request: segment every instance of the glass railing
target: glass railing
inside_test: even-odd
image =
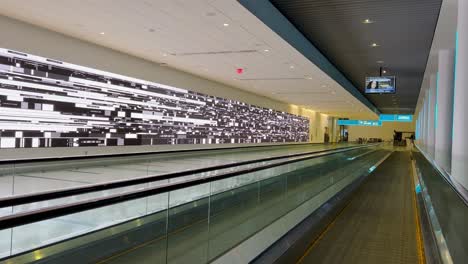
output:
[[[424,204],[430,224],[432,235],[438,251],[436,254],[442,263],[466,263],[468,259],[468,229],[465,227],[468,219],[468,203],[451,183],[448,175],[445,175],[438,170],[430,160],[426,159],[422,152],[415,149],[413,152],[413,156],[416,162],[417,174],[421,186],[417,186],[417,192],[423,193]]]
[[[171,182],[212,175],[255,166],[268,164],[287,157],[292,158],[312,154],[316,154],[333,150],[347,149],[353,147],[339,144],[331,146],[325,145],[297,145],[285,147],[254,147],[245,149],[202,151],[194,156],[194,153],[185,153],[162,155],[139,156],[108,158],[86,161],[75,160],[65,161],[60,165],[59,161],[20,164],[22,166],[12,166],[15,173],[5,175],[0,178],[3,184],[0,193],[0,216],[57,205],[77,202],[93,198],[98,198],[125,192],[144,189],[166,183],[160,180],[166,179]],[[17,201],[20,199],[27,200],[18,206],[7,208],[10,199]],[[259,152],[259,148],[264,150],[268,149],[268,152]],[[80,184],[76,185],[76,179],[81,180]],[[120,175],[114,177],[110,179],[110,175]],[[145,174],[138,174],[143,170]],[[100,165],[93,166],[94,162]],[[76,173],[80,173],[79,179]],[[78,192],[82,195],[74,195]],[[60,192],[61,196],[56,195]],[[168,167],[164,168],[163,164]]]
[[[36,161],[20,160],[6,161],[0,159],[0,198],[4,197],[79,187],[95,184],[166,174],[171,172],[197,169],[271,157],[277,157],[290,154],[297,154],[337,148],[342,148],[350,146],[349,144],[336,144],[332,145],[316,144],[296,144],[298,145],[248,147],[224,149],[189,151],[181,151],[151,154],[130,154],[130,155],[88,158],[67,158],[41,159]]]
[[[218,258],[247,239],[251,239],[262,230],[286,216],[293,222],[295,209],[313,202],[310,213],[351,183],[373,170],[376,163],[387,155],[388,151],[382,150],[375,146],[363,147],[307,156],[293,157],[247,165],[214,172],[207,172],[181,178],[169,179],[141,184],[138,188],[130,187],[118,193],[109,193],[96,198],[96,194],[88,193],[90,198],[86,199],[74,196],[61,198],[70,200],[65,204],[48,204],[39,208],[16,210],[14,206],[3,208],[5,216],[0,219],[0,257],[13,263],[25,263],[44,260],[50,263],[92,263],[98,261],[120,263],[142,263],[146,261],[154,263],[205,263]]]

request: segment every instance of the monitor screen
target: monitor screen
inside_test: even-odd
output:
[[[379,77],[366,77],[366,87],[365,92],[368,93],[395,93],[395,77],[393,76],[383,76]]]

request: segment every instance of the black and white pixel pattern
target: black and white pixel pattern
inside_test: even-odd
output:
[[[265,142],[308,142],[309,126],[308,119],[290,114],[250,105],[240,102],[206,95],[174,87],[115,74],[6,49],[0,49],[0,148],[61,147],[135,145],[180,144],[260,143]]]

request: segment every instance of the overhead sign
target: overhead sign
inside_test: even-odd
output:
[[[381,121],[369,120],[338,120],[337,123],[338,125],[351,126],[382,126],[382,122]]]
[[[381,114],[379,117],[379,121],[386,122],[412,122],[413,120],[413,115],[406,115],[388,114]]]

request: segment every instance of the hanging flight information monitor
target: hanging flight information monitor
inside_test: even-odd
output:
[[[376,77],[366,77],[366,86],[365,93],[395,93],[396,89],[395,84],[396,84],[395,77],[393,76],[380,76]]]

